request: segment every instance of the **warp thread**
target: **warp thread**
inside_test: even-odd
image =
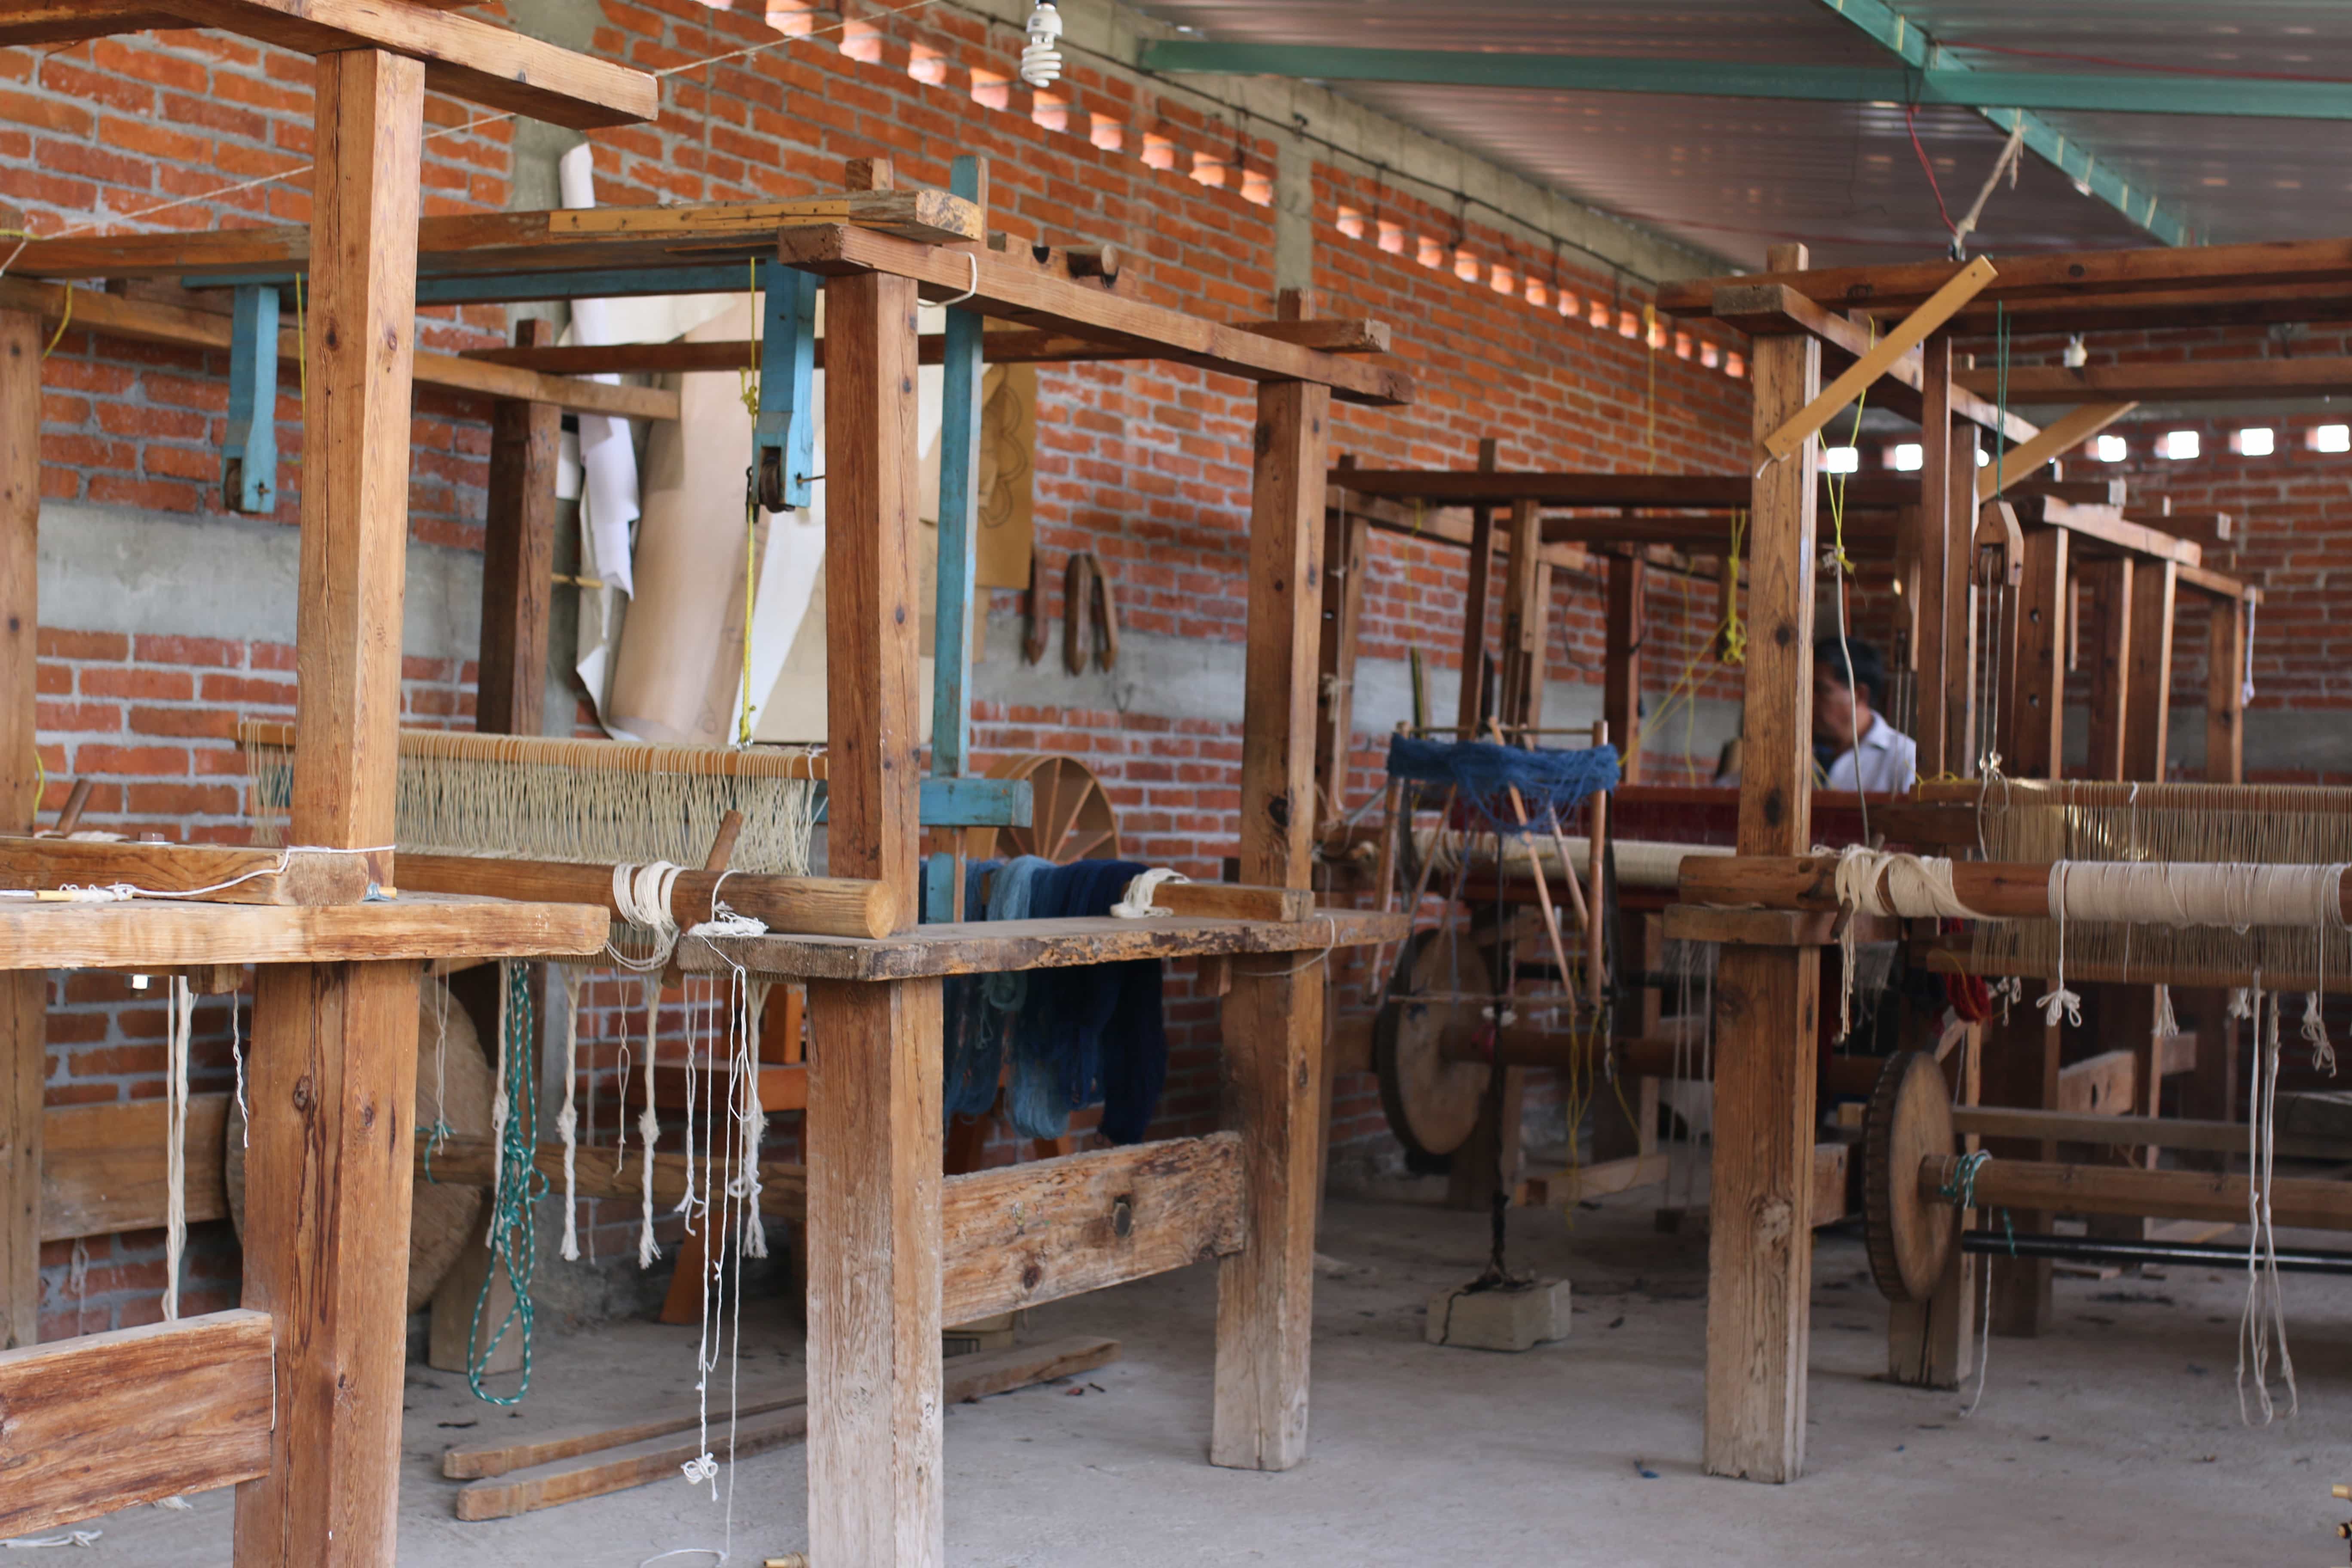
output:
[[[2288,1347],[2272,1219],[2272,1189],[2275,1132],[2280,997],[2273,992],[2265,1016],[2259,973],[2252,986],[2256,1039],[2250,1068],[2249,1131],[2249,1220],[2251,1234],[2247,1260],[2247,1297],[2242,1318],[2236,1380],[2242,1424],[2252,1425],[2246,1401],[2247,1373],[2252,1372],[2255,1396],[2266,1426],[2276,1416],[2267,1378],[2271,1339],[2275,1334],[2280,1368],[2290,1397],[2289,1419],[2299,1412],[2299,1396]]]
[[[1835,889],[1840,906],[1848,917],[1839,930],[1843,972],[1840,1002],[1840,1039],[1852,1032],[1852,1001],[1859,962],[1858,941],[1853,914],[1907,919],[1941,918],[1979,920],[1987,918],[1966,904],[1955,889],[1951,859],[1882,851],[1857,845],[1836,852]],[[1815,854],[1832,853],[1818,847]]]
[[[556,1120],[563,1152],[563,1226],[561,1255],[567,1261],[578,1259],[576,1180],[577,1130],[576,1090],[578,1079],[578,1026],[580,974],[575,966],[559,965],[565,1003],[564,1080],[563,1100]]]
[[[179,1289],[186,1236],[185,1135],[189,1092],[189,1045],[193,1028],[194,994],[184,976],[175,975],[172,979],[167,1026],[167,1180],[166,1278],[163,1299],[163,1319],[170,1322],[179,1319]]]

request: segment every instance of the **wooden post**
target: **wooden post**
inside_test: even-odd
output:
[[[1942,596],[1946,767],[1951,773],[1974,777],[1985,739],[1978,734],[1977,675],[1984,652],[1976,647],[1972,574],[1975,552],[1972,544],[1977,510],[1974,486],[1979,432],[1971,421],[1954,420],[1946,447],[1944,492],[1948,498],[1944,590]]]
[[[40,805],[37,745],[37,541],[40,504],[41,322],[36,315],[0,311],[0,826],[11,833],[29,832]],[[47,974],[35,970],[0,974],[0,1177],[5,1212],[0,1212],[0,1349],[30,1346],[38,1341],[40,1208],[46,1068],[45,1021]]]
[[[1357,666],[1368,555],[1369,520],[1343,510],[1328,512],[1325,521],[1325,571],[1322,578],[1319,700],[1316,735],[1316,780],[1322,810],[1335,818],[1345,811],[1352,731],[1353,679]]]
[[[2247,610],[2244,600],[2213,601],[2208,636],[2205,780],[2210,783],[2243,783],[2243,681]]]
[[[2125,718],[2126,778],[2159,782],[2166,776],[2172,664],[2173,623],[2176,607],[2178,565],[2174,562],[2137,559],[2131,563],[2134,613],[2131,630],[2128,701]]]
[[[1785,1483],[1803,1471],[1820,960],[1818,949],[1725,945],[1717,963],[1718,1018],[1706,1393],[1705,1467],[1710,1473]],[[1809,441],[1796,456],[1768,468],[1755,479],[1743,771],[1737,845],[1743,856],[1794,855],[1809,846],[1817,445]],[[1755,439],[1759,443],[1815,397],[1820,388],[1820,343],[1808,334],[1759,335],[1750,353]],[[1769,252],[1773,271],[1804,268],[1805,247],[1781,245]]]
[[[1222,1017],[1227,1117],[1244,1138],[1248,1246],[1220,1262],[1211,1461],[1229,1468],[1286,1470],[1306,1457],[1317,1151],[1315,1113],[1320,1100],[1325,986],[1320,967],[1287,954],[1235,958]],[[1321,531],[1330,392],[1321,384],[1262,383],[1257,398],[1250,540],[1240,856],[1243,882],[1302,889],[1309,886]],[[1301,321],[1313,313],[1305,290],[1283,291],[1280,316]]]
[[[260,967],[251,1048],[244,1301],[276,1319],[277,1411],[270,1471],[238,1489],[235,1536],[237,1568],[393,1563],[395,1543],[415,1071],[416,965],[386,962]],[[320,56],[316,68],[307,416],[302,489],[292,832],[296,842],[356,849],[390,843],[402,679],[399,643],[406,545],[415,284],[424,71],[420,61],[370,49]]]
[[[1473,509],[1467,584],[1464,605],[1463,657],[1456,716],[1461,739],[1477,735],[1483,715],[1486,641],[1494,541],[1492,509],[1480,505]],[[1497,443],[1493,437],[1480,440],[1477,466],[1480,472],[1494,471],[1497,458]]]
[[[940,1329],[941,1002],[937,980],[873,984],[813,983],[807,1115],[810,1559],[845,1568],[930,1568],[943,1560]],[[835,874],[887,881],[908,913],[915,910],[919,870],[917,668],[920,615],[916,572],[915,284],[893,276],[856,273],[826,281],[828,511],[826,547],[830,863]],[[887,170],[853,171],[853,184],[886,184]]]
[[[2059,778],[2063,771],[2063,700],[2066,668],[2069,536],[2064,530],[2045,527],[2027,534],[2023,578],[2019,589],[2014,667],[2006,734],[2001,742],[2008,772],[2020,778]]]
[[[2055,1107],[2060,1058],[2060,1030],[2045,1025],[2037,1007],[2013,1005],[2007,1020],[1988,1023],[1981,1071],[1982,1104],[2038,1109]],[[2049,1260],[2000,1257],[1990,1259],[1991,1332],[2011,1337],[2034,1337],[2048,1328],[2053,1313],[2052,1278]],[[2055,1144],[2032,1140],[1996,1139],[1986,1141],[1996,1159],[2048,1160],[2054,1157]],[[2047,1230],[2051,1216],[2038,1212],[2011,1213],[2010,1221],[2020,1234]]]
[[[1608,557],[1603,693],[1603,716],[1622,758],[1621,775],[1624,784],[1640,784],[1641,695],[1643,646],[1646,636],[1645,602],[1647,563],[1636,555],[1614,552]]]
[[[1965,578],[1951,570],[1956,554],[1964,562],[1969,529],[1960,529],[1957,542],[1953,524],[1951,465],[1958,455],[1951,411],[1951,353],[1949,335],[1937,331],[1922,342],[1921,489],[1916,514],[1916,576],[1914,580],[1912,667],[1915,672],[1914,721],[1918,770],[1923,777],[1960,771],[1960,752],[1946,697],[1962,680],[1954,667],[1958,646],[1951,639],[1947,608],[1957,581],[1965,605]]]
[[[1509,529],[1511,555],[1507,567],[1502,689],[1498,719],[1505,728],[1506,740],[1517,741],[1509,727],[1539,723],[1544,661],[1544,577],[1539,558],[1541,546],[1538,510],[1535,500],[1522,500],[1513,503]]]
[[[556,487],[562,410],[553,404],[503,400],[494,405],[484,551],[476,729],[482,732],[537,735],[543,731],[554,548]],[[529,348],[552,342],[550,322],[528,318],[515,324],[515,345]]]
[[[2132,636],[2134,573],[2126,557],[2086,563],[2078,569],[2092,590],[2091,597],[2098,606],[2099,635],[2090,684],[2088,776],[2096,780],[2126,780],[2125,715],[2130,704],[2130,640]]]

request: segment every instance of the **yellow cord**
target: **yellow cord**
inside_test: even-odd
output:
[[[54,353],[71,321],[75,297],[75,285],[69,281],[64,284],[65,293],[65,307],[56,331],[40,357],[45,361]]]
[[[1645,399],[1646,442],[1647,457],[1645,472],[1656,472],[1656,372],[1657,352],[1654,340],[1655,309],[1654,304],[1644,304],[1643,317],[1643,341],[1647,353],[1645,360],[1647,384]]]
[[[758,300],[757,276],[757,258],[747,260],[747,309],[749,312],[751,350],[750,361],[739,370],[739,395],[747,411],[756,422],[760,403],[760,346],[762,321]]]
[[[1846,490],[1846,474],[1830,475],[1829,496],[1833,529],[1833,559],[1842,575],[1850,581],[1858,574],[1845,549],[1843,533],[1843,508]],[[1847,445],[1858,452],[1860,433],[1867,395],[1867,388],[1855,401],[1853,422]],[[1870,327],[1869,341],[1874,346],[1876,323],[1874,317]]]
[[[757,582],[757,450],[755,443],[753,471],[746,483],[746,567],[741,647],[742,667],[738,733],[739,744],[749,747],[753,741],[751,676],[753,624]],[[760,407],[760,374],[757,369],[761,322],[757,287],[757,259],[747,260],[747,308],[751,314],[752,360],[739,371],[739,389],[743,405],[756,425]]]
[[[1727,667],[1744,667],[1748,637],[1739,609],[1739,598],[1742,548],[1748,518],[1746,509],[1733,511],[1728,555],[1725,565],[1730,578],[1730,591],[1721,628],[1718,663]]]

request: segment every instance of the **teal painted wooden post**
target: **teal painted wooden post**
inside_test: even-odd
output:
[[[814,457],[814,425],[811,413],[818,279],[813,275],[770,261],[762,264],[763,310],[759,408],[753,434],[758,498],[770,512],[809,506]]]
[[[976,588],[976,495],[983,367],[982,347],[984,319],[977,310],[951,308],[947,310],[940,447],[932,758],[932,773],[939,777],[960,777],[966,770],[970,732],[971,616]],[[950,179],[950,194],[976,201],[982,199],[982,173],[978,158],[965,154],[952,160]]]
[[[276,404],[278,372],[280,300],[275,285],[240,285],[234,292],[229,395],[223,454],[223,503],[234,511],[266,515],[274,511],[277,502]]]

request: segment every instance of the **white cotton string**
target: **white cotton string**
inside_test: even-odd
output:
[[[189,1089],[188,1057],[194,998],[185,977],[175,975],[172,982],[167,1019],[167,1183],[166,1275],[163,1300],[163,1318],[168,1322],[179,1319],[179,1290],[186,1234],[185,1137]]]
[[[672,913],[672,892],[681,867],[663,859],[638,865],[617,863],[613,869],[611,895],[614,907],[625,923],[651,931],[656,939],[655,952],[647,957],[633,957],[621,953],[608,940],[604,952],[621,967],[641,973],[667,968],[675,948],[679,931]]]
[[[2152,987],[2152,1037],[2160,1040],[2178,1035],[2180,1031],[2168,985],[2158,984]]]
[[[238,997],[233,994],[230,999],[230,1019],[232,1026],[232,1054],[236,1105],[238,1112],[241,1147],[249,1149],[250,1115],[247,1101],[245,1065]]]
[[[1144,871],[1129,881],[1121,900],[1108,911],[1114,917],[1131,920],[1171,915],[1173,911],[1164,907],[1154,907],[1153,891],[1163,883],[1183,883],[1191,881],[1189,878],[1171,868],[1154,867]]]
[[[2273,994],[2265,1027],[2257,973],[2254,1005],[2257,1026],[2250,1084],[2249,1209],[2252,1230],[2248,1257],[2248,1295],[2242,1319],[2237,1385],[2242,1423],[2252,1425],[2246,1404],[2246,1382],[2251,1360],[2255,1395],[2266,1425],[2276,1415],[2267,1382],[2270,1339],[2275,1334],[2280,1369],[2289,1394],[2289,1419],[2299,1412],[2299,1397],[2287,1343],[2272,1217],[2272,1189],[2274,1155],[2280,998]]]
[[[564,1067],[563,1100],[556,1119],[563,1152],[563,1228],[560,1255],[567,1261],[579,1258],[575,1170],[578,1126],[575,1100],[578,1079],[578,1049],[579,973],[573,966],[562,965],[560,970],[565,1002]]]
[[[644,1055],[645,1100],[638,1121],[641,1164],[641,1228],[637,1253],[641,1269],[649,1268],[661,1255],[654,1235],[654,1153],[658,1133],[655,1040],[656,1016],[659,1005],[659,981],[650,973],[642,981],[646,1017]]]
[[[1840,1004],[1840,1039],[1851,1033],[1851,1006],[1857,956],[1853,914],[1909,919],[1939,918],[1979,920],[1989,918],[1969,907],[1956,892],[1952,860],[1947,858],[1884,852],[1855,845],[1838,852],[1834,886],[1840,905],[1847,917],[1839,931],[1843,967]]]
[[[2048,899],[2053,915],[2057,923],[2056,971],[2052,989],[2036,1001],[2042,1010],[2046,1027],[2058,1026],[2062,1013],[2072,1026],[2081,1026],[2081,995],[2066,987],[2063,970],[2066,918],[2070,901],[2069,891],[2073,874],[2082,868],[2078,862],[2060,860],[2051,868]],[[2127,865],[2118,868],[2137,870],[2148,868]]]
[[[2326,988],[2326,959],[2331,934],[2346,928],[2342,909],[2342,878],[2352,866],[2338,863],[2325,868],[2315,895],[2314,926],[2315,946],[2315,985],[2308,996],[2302,1035],[2313,1047],[2313,1067],[2335,1078],[2337,1067],[2336,1053],[2326,1035],[2320,999]]]

